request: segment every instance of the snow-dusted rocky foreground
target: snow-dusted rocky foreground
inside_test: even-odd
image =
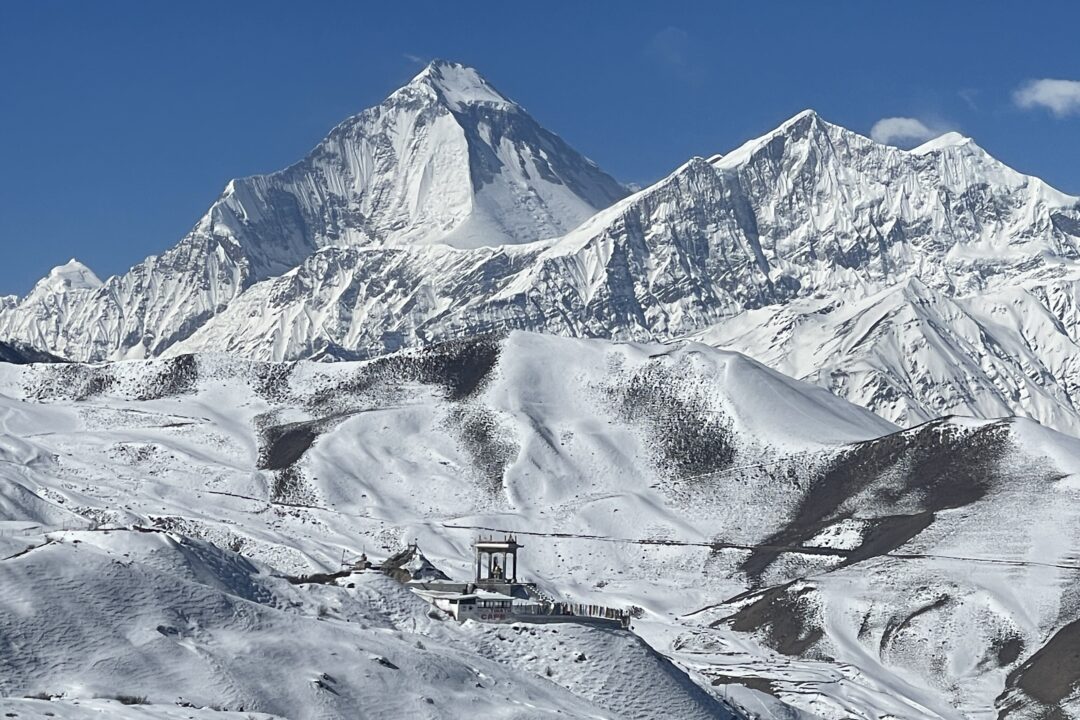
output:
[[[0,700],[0,705],[26,718],[52,710],[62,717],[92,716],[102,704],[137,706],[148,716],[187,717],[186,709],[265,714],[285,718],[436,718],[659,717],[669,711],[688,718],[730,717],[724,706],[632,634],[568,625],[526,626],[458,625],[385,575],[372,571],[353,574],[332,585],[292,585],[273,569],[204,542],[166,531],[100,529],[94,532],[56,531],[20,540],[28,548],[4,561],[1,630],[5,643],[2,667],[6,695],[32,695],[23,701]]]
[[[285,717],[725,717],[730,712],[779,717],[868,718],[1068,717],[1080,713],[1080,666],[1075,659],[1080,623],[1080,442],[1023,420],[942,419],[905,431],[817,387],[797,382],[740,355],[697,344],[634,345],[516,333],[405,352],[362,363],[257,363],[214,354],[106,364],[0,365],[0,703],[19,716],[218,717],[213,709]],[[630,632],[564,625],[457,626],[385,576],[360,572],[330,585],[293,585],[283,577],[335,570],[364,552],[377,561],[415,539],[430,559],[454,577],[468,578],[476,533],[517,532],[525,575],[552,597],[644,609]]]

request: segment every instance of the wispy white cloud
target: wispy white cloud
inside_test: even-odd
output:
[[[696,44],[690,34],[682,28],[670,26],[659,31],[652,36],[645,48],[645,53],[658,63],[685,80],[698,83],[704,79],[705,73]]]
[[[669,26],[657,32],[650,40],[648,50],[653,57],[665,64],[672,66],[682,66],[688,63],[687,56],[690,40],[689,35],[685,30],[673,26]]]
[[[422,65],[428,62],[422,57],[414,54],[408,53],[403,53],[402,57],[406,60],[414,64]]]
[[[1052,112],[1055,116],[1064,117],[1073,114],[1080,114],[1080,81],[1056,79],[1038,79],[1029,81],[1016,90],[1013,95],[1014,102],[1023,109],[1044,108]]]
[[[971,110],[976,111],[978,110],[977,99],[982,92],[976,88],[965,88],[958,91],[958,94],[963,101],[968,105]]]
[[[941,134],[938,130],[932,129],[919,119],[908,117],[887,117],[877,121],[871,129],[871,138],[880,143],[899,146],[920,144]]]

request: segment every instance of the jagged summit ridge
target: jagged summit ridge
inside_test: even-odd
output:
[[[584,334],[677,334],[742,311],[817,292],[870,292],[915,273],[934,287],[971,290],[1005,280],[1019,258],[1075,255],[1075,236],[1063,230],[1073,209],[1017,173],[1005,171],[983,183],[970,182],[993,159],[952,164],[890,148],[822,120],[813,113],[803,113],[751,147],[744,160],[725,168],[696,157],[656,184],[608,208],[557,241],[499,260],[504,270],[461,299],[436,303],[444,315],[468,304],[486,306],[487,325],[541,322],[548,329]],[[452,255],[424,258],[436,266],[444,260],[455,268],[474,268],[502,255],[483,253],[466,260]],[[456,282],[438,272],[427,282],[437,287],[457,287]],[[401,318],[367,318],[364,323],[379,332],[379,322]],[[976,201],[991,209],[981,218],[971,212]],[[987,247],[1000,248],[998,261],[987,261]],[[490,307],[506,303],[514,308],[509,316]]]

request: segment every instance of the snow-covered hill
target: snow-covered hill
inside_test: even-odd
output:
[[[429,677],[408,650],[418,640],[439,658],[457,657],[541,708],[580,714],[594,706],[614,716],[663,717],[650,702],[705,708],[711,703],[651,660],[632,683],[601,684],[605,672],[622,678],[633,643],[600,635],[574,638],[596,673],[575,664],[545,669],[562,648],[545,635],[504,651],[519,632],[434,625],[413,612],[395,626],[405,634],[370,634],[386,620],[358,620],[369,628],[334,625],[366,608],[402,602],[387,586],[313,590],[315,599],[271,582],[267,575],[337,569],[343,555],[384,557],[416,538],[428,556],[452,576],[468,577],[471,539],[479,532],[516,531],[525,543],[522,567],[551,596],[645,609],[634,630],[715,692],[759,713],[761,701],[779,716],[793,707],[823,718],[1031,717],[1080,711],[1080,674],[1067,669],[1080,609],[1074,583],[1080,564],[1080,443],[1026,421],[942,420],[905,431],[818,388],[792,380],[740,355],[697,344],[629,345],[514,332],[507,338],[459,342],[358,363],[261,364],[214,354],[101,365],[0,366],[0,511],[12,530],[30,525],[69,529],[65,540],[0,563],[0,573],[31,573],[38,581],[1,584],[5,607],[28,607],[38,592],[103,610],[116,587],[131,596],[117,607],[137,619],[130,629],[102,620],[107,649],[82,666],[16,663],[39,669],[20,677],[19,692],[56,692],[65,677],[91,694],[130,693],[172,702],[166,687],[201,687],[210,666],[230,682],[209,683],[198,702],[292,714],[284,696],[317,697],[336,713],[371,700],[364,685],[384,671],[369,656],[385,657],[420,680],[400,687],[396,702],[418,704],[431,694],[444,714],[456,675]],[[149,669],[180,652],[184,678],[158,682],[135,673],[130,687],[105,688],[111,657],[144,644]],[[230,661],[228,649],[251,630],[249,642],[305,672],[255,688],[242,657]],[[228,609],[196,618],[183,609],[187,592]],[[332,671],[330,654],[363,647],[355,669]],[[522,671],[510,678],[471,658],[477,654]],[[215,572],[185,570],[173,557],[194,555]],[[134,524],[172,534],[109,532],[100,529]],[[61,638],[44,623],[62,621],[37,617],[26,631]],[[317,687],[320,672],[334,676],[340,697]],[[280,632],[303,640],[296,648],[272,645]],[[9,554],[44,540],[34,528]],[[61,589],[47,583],[53,563],[57,578],[76,577]],[[655,681],[662,693],[637,692]]]
[[[500,627],[471,623],[462,627],[386,576],[374,571],[352,574],[331,585],[292,585],[268,568],[213,545],[164,531],[116,530],[58,531],[20,538],[27,548],[0,563],[0,627],[6,650],[0,658],[0,691],[7,696],[55,699],[42,709],[69,708],[97,697],[145,707],[146,716],[167,715],[171,707],[262,713],[278,718],[459,718],[476,714],[496,718],[655,718],[670,710],[685,718],[731,718],[725,706],[631,634],[578,626]],[[10,706],[21,711],[32,709],[23,701]]]

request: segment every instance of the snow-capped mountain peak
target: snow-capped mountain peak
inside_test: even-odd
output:
[[[517,108],[516,104],[501,94],[473,68],[458,63],[437,59],[430,62],[410,83],[410,87],[426,87],[431,89],[445,102],[455,110],[462,110],[466,105],[483,104]]]
[[[942,150],[948,148],[958,147],[968,143],[972,142],[971,138],[954,131],[949,131],[938,136],[910,150],[909,152],[916,155],[922,155]]]
[[[809,136],[814,133],[831,130],[849,132],[845,129],[826,122],[812,109],[805,109],[785,121],[773,130],[763,135],[749,140],[726,154],[714,156],[711,161],[719,168],[730,169],[744,164],[764,148],[766,148],[779,139],[785,142]]]
[[[1080,199],[1060,191],[1039,178],[1019,172],[997,159],[971,138],[956,132],[948,132],[905,153],[922,158],[927,162],[937,161],[940,172],[952,177],[954,188],[975,187],[988,184],[1019,189],[1029,193],[1032,200],[1058,208],[1076,207]]]
[[[151,257],[99,289],[88,278],[77,285],[86,297],[64,300],[53,293],[0,303],[0,333],[78,359],[128,358],[159,354],[195,331],[255,283],[284,275],[325,248],[443,246],[467,248],[526,243],[561,235],[627,194],[625,188],[499,93],[472,68],[438,60],[381,103],[342,122],[302,160],[279,172],[235,179],[184,239],[159,257]],[[79,276],[74,267],[62,275]]]
[[[38,285],[55,292],[70,290],[80,290],[95,289],[101,286],[102,282],[90,268],[73,258],[64,264],[53,268],[46,277],[39,281]]]

